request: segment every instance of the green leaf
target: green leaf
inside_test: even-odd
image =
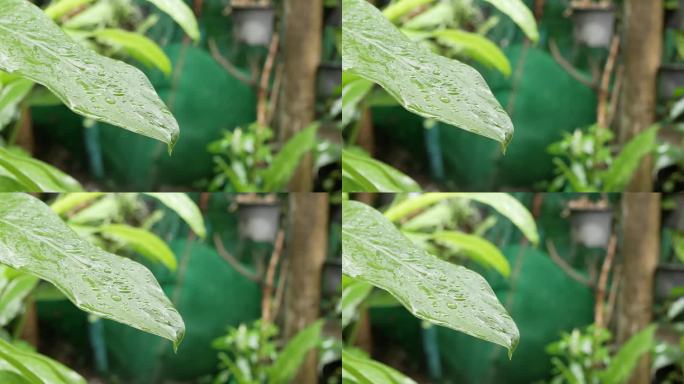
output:
[[[83,6],[93,2],[95,0],[59,0],[55,1],[52,1],[48,7],[44,11],[47,16],[52,19],[56,20]]]
[[[5,148],[0,148],[0,174],[7,173],[24,186],[23,191],[30,192],[56,192],[81,191],[82,188],[76,180],[54,167],[22,153],[17,150],[9,150]]]
[[[434,0],[398,0],[387,7],[383,10],[383,14],[387,19],[391,21],[395,21],[413,10],[418,7],[424,5],[434,2]]]
[[[101,42],[113,46],[122,48],[132,57],[146,65],[155,67],[162,71],[164,74],[169,75],[172,69],[170,60],[161,48],[152,40],[138,33],[126,31],[121,29],[100,29],[93,32],[95,37]]]
[[[191,8],[182,0],[146,0],[148,1],[156,6],[161,10],[166,13],[183,28],[183,29],[196,43],[200,38],[200,33],[198,28],[197,21]]]
[[[388,165],[374,159],[359,151],[347,149],[343,149],[342,154],[343,192],[409,192],[420,191],[420,187],[413,179]]]
[[[353,352],[345,347],[342,352],[343,376],[343,380],[349,380],[355,383],[370,384],[382,383],[383,384],[416,384],[416,382],[394,369],[377,361],[368,358],[357,352]]]
[[[435,54],[413,42],[388,21],[376,8],[364,0],[343,0],[343,36],[342,43],[343,69],[379,84],[408,110],[424,117],[435,119],[500,142],[504,150],[513,135],[513,124],[478,72],[466,64]]]
[[[123,224],[112,224],[101,227],[99,230],[104,236],[115,240],[124,245],[129,247],[138,253],[154,262],[160,262],[170,270],[175,271],[177,267],[177,263],[176,258],[173,252],[163,240],[156,235],[144,229],[138,228]]]
[[[497,45],[485,37],[476,33],[473,33],[460,30],[450,29],[444,29],[433,32],[433,36],[441,43],[456,49],[458,53],[471,58],[489,67],[495,68],[505,76],[509,76],[511,72],[510,64],[507,58]]]
[[[607,384],[619,384],[626,383],[641,357],[646,353],[650,351],[654,344],[654,337],[657,326],[652,324],[635,334],[622,346],[609,365],[604,371],[600,373],[601,382]]]
[[[0,83],[0,130],[11,121],[19,104],[30,92],[34,85],[32,81],[21,78],[16,78],[4,84]]]
[[[289,139],[274,158],[269,168],[263,172],[264,184],[263,190],[269,192],[273,192],[281,190],[288,183],[304,155],[309,152],[316,145],[316,134],[319,127],[319,123],[314,123],[301,131]]]
[[[487,268],[493,268],[503,275],[504,277],[508,277],[510,273],[510,266],[507,259],[495,245],[482,237],[455,231],[442,231],[431,234],[434,240],[452,250],[465,255]]]
[[[40,384],[86,384],[86,380],[77,373],[58,362],[38,353],[22,348],[13,345],[0,338],[0,364],[5,369],[11,370],[31,383]]]
[[[60,215],[65,214],[75,208],[86,204],[98,198],[104,194],[100,192],[75,192],[60,195],[50,206],[52,210],[56,213]]]
[[[441,260],[416,246],[399,232],[381,213],[366,205],[358,202],[346,201],[343,205],[343,226],[342,231],[343,253],[343,273],[354,278],[368,282],[391,293],[412,313],[417,317],[435,324],[445,326],[508,348],[510,356],[519,341],[518,329],[484,278],[469,269]]]
[[[342,125],[345,126],[352,122],[353,119],[361,102],[371,91],[374,85],[375,84],[363,78],[356,77],[353,79],[343,84],[342,93]]]
[[[149,270],[132,260],[105,252],[81,238],[41,201],[27,194],[11,193],[0,198],[0,262],[18,270],[35,275],[55,285],[80,309],[104,318],[110,319],[171,340],[176,348],[182,339],[185,329],[182,319],[162,290]]]
[[[15,271],[5,266],[0,266],[0,270],[2,274],[3,286],[0,295],[0,326],[3,327],[9,323],[22,309],[23,300],[29,295],[33,289],[38,285],[39,279],[32,275]]]
[[[414,212],[446,199],[457,198],[468,199],[489,205],[516,225],[532,244],[538,244],[539,237],[535,221],[529,211],[516,199],[510,195],[505,193],[427,193],[421,195],[409,198],[393,206],[385,212],[385,216],[390,220],[395,222]]]
[[[373,289],[372,285],[364,281],[348,278],[348,279],[353,280],[343,288],[340,304],[342,319],[342,326],[345,327],[352,321],[360,304],[366,299]]]
[[[503,13],[507,15],[520,27],[530,40],[534,42],[538,41],[539,35],[534,16],[530,10],[522,0],[485,0],[497,8]]]
[[[620,153],[615,159],[605,175],[605,180],[603,188],[605,192],[621,192],[630,181],[633,175],[640,163],[642,158],[652,152],[656,146],[657,133],[659,129],[659,125],[654,125],[633,138],[625,144]]]
[[[19,374],[12,371],[6,370],[0,370],[0,381],[4,384],[30,384],[33,383]]]
[[[148,195],[157,199],[169,208],[176,212],[190,227],[196,234],[202,238],[206,238],[206,230],[204,222],[204,218],[198,206],[185,193],[145,193]]]
[[[321,342],[320,336],[324,320],[319,320],[304,328],[291,339],[270,368],[269,383],[273,384],[288,383],[292,380],[309,351],[317,347]]]
[[[123,128],[167,143],[170,151],[179,136],[179,129],[176,121],[169,110],[159,98],[149,81],[141,71],[127,64],[101,56],[75,42],[69,37],[37,7],[26,0],[0,0],[0,54],[0,69],[32,80],[47,87],[75,112],[90,118],[119,126]]]

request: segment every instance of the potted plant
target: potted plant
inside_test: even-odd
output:
[[[591,201],[585,196],[580,199],[568,202],[568,207],[571,225],[571,234],[575,242],[591,248],[607,248],[612,232],[613,213],[605,199],[597,201]]]
[[[261,242],[274,243],[279,228],[280,216],[280,205],[276,195],[271,194],[262,196],[255,194],[238,194],[236,200],[238,206],[240,236],[256,242]]]
[[[269,0],[232,0],[231,5],[231,14],[233,18],[233,33],[236,41],[252,46],[267,46],[270,42],[274,30],[275,14],[275,9]]]
[[[655,296],[657,300],[663,300],[671,297],[673,290],[684,286],[684,265],[677,263],[660,264],[656,270]]]
[[[323,290],[324,294],[332,296],[337,294],[341,291],[342,268],[342,262],[340,258],[326,260],[324,265],[323,284]]]
[[[675,50],[667,55],[671,57],[670,62],[667,62],[661,65],[659,69],[659,96],[664,100],[669,100],[676,96],[678,88],[684,87],[684,64],[681,62],[684,57],[684,33],[680,31],[673,31],[670,35],[676,41]]]
[[[341,63],[323,63],[319,66],[318,75],[318,95],[325,98],[330,97],[335,94],[336,90],[340,87],[342,75],[342,67]]]
[[[615,20],[615,9],[611,1],[576,0],[571,2],[570,10],[574,26],[573,34],[575,39],[579,42],[593,48],[608,48],[612,39]]]

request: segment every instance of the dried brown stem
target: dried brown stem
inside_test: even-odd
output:
[[[251,271],[245,267],[229,252],[225,248],[218,234],[213,235],[213,240],[218,253],[239,273],[245,277],[251,280],[260,284],[262,283],[262,279],[260,275]]]
[[[262,324],[264,325],[272,322],[273,320],[272,316],[273,284],[275,276],[275,272],[278,264],[281,257],[284,240],[284,231],[281,229],[278,233],[272,254],[269,262],[262,289]]]
[[[562,258],[558,254],[555,246],[551,239],[547,239],[546,242],[548,252],[551,258],[569,277],[586,286],[591,288],[593,286],[592,281],[583,276],[575,270]]]

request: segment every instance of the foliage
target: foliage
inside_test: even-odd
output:
[[[419,191],[420,187],[413,179],[390,166],[372,158],[360,150],[353,148],[343,149],[342,162],[343,192],[357,192],[361,191],[372,192],[394,192]]]
[[[621,191],[630,181],[642,158],[656,149],[656,137],[659,127],[653,126],[633,138],[623,146],[620,152],[615,156],[613,143],[614,135],[610,130],[593,124],[584,131],[580,129],[575,130],[572,134],[564,132],[563,139],[550,145],[548,149],[549,154],[555,156],[553,160],[556,170],[556,176],[547,187],[551,191],[580,192],[612,192]]]
[[[423,117],[441,121],[468,131],[499,141],[505,150],[512,137],[514,126],[477,71],[465,64],[440,55],[473,59],[497,68],[505,74],[510,73],[510,64],[498,47],[484,37],[488,29],[497,21],[493,18],[481,24],[478,33],[464,30],[475,11],[468,1],[461,10],[454,2],[427,0],[400,0],[392,2],[382,13],[365,0],[343,0],[343,82],[341,107],[343,126],[347,126],[360,116],[359,109],[368,107],[366,100],[372,95],[373,83],[378,84],[406,109]],[[415,190],[415,183],[397,183],[401,179],[409,179],[405,175],[377,161],[353,159],[343,164],[343,171],[347,176],[343,181],[344,191],[375,191],[386,192]],[[503,2],[491,0],[491,4],[512,18],[532,40],[537,41],[538,34],[532,14],[521,0]],[[358,125],[352,127],[347,143],[354,145]],[[364,173],[371,175],[363,181],[351,176]],[[343,159],[354,154],[345,151]],[[399,24],[399,29],[391,23]]]
[[[456,200],[464,196],[457,194],[425,194],[408,198],[393,205],[384,215],[361,203],[348,201],[343,203],[343,289],[340,307],[344,327],[352,322],[358,310],[371,298],[373,285],[388,292],[417,317],[435,324],[446,326],[507,347],[512,352],[517,342],[517,328],[500,304],[484,279],[472,271],[432,255],[430,251],[434,250],[439,241],[445,241],[476,258],[480,256],[494,263],[498,262],[507,263],[496,248],[476,234],[468,235],[456,230],[440,231],[438,227],[446,224],[447,218],[455,218],[447,208],[447,212],[439,211],[447,206],[436,205],[402,223],[398,230],[391,222],[401,220],[421,209],[447,199]],[[473,194],[473,200],[491,204],[517,224],[536,236],[536,227],[530,215],[520,203],[504,194]],[[435,241],[430,246],[425,241]]]
[[[285,143],[278,153],[274,156],[273,133],[270,128],[261,126],[257,123],[253,123],[245,130],[239,127],[232,131],[225,132],[222,138],[211,143],[208,148],[209,152],[215,155],[214,160],[216,164],[216,175],[210,183],[209,189],[214,191],[221,190],[240,192],[269,192],[282,190],[287,184],[297,168],[303,156],[314,149],[316,142],[316,134],[319,126],[316,122],[295,135]]]
[[[30,297],[63,297],[49,292],[53,286],[82,310],[98,316],[114,320],[173,341],[176,349],[183,338],[184,326],[182,319],[165,295],[152,274],[143,266],[133,261],[107,252],[83,239],[60,219],[57,213],[79,218],[85,223],[95,219],[116,218],[114,212],[103,208],[117,206],[110,200],[95,201],[103,195],[98,193],[65,195],[54,203],[52,210],[41,201],[27,194],[7,192],[0,201],[0,270],[0,325],[5,326],[23,310],[23,301]],[[0,339],[0,378],[21,383],[86,383],[81,376],[58,363],[29,349],[17,341],[11,343]],[[70,223],[71,226],[90,236],[100,228]],[[151,245],[138,239],[136,246]],[[77,210],[93,201],[97,202],[82,210]],[[46,281],[39,286],[39,278]],[[152,246],[161,246],[153,241]]]
[[[549,345],[546,352],[552,356],[551,360],[554,367],[552,384],[570,383],[585,384],[617,384],[626,383],[641,356],[651,350],[654,344],[655,325],[648,326],[631,337],[616,353],[612,352],[609,344],[612,339],[612,335],[609,330],[591,325],[582,330],[576,329],[569,333],[563,333],[560,340]]]
[[[309,351],[318,347],[321,342],[321,336],[322,320],[316,322],[303,329],[282,348],[278,348],[277,341],[279,330],[276,325],[258,320],[250,324],[242,324],[235,328],[229,328],[227,334],[214,340],[212,344],[213,348],[219,350],[220,372],[214,379],[215,384],[232,382],[234,380],[242,384],[256,384],[265,383],[274,384],[290,382]]]

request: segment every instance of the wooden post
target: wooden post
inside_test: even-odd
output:
[[[619,123],[620,127],[620,141],[624,143],[644,130],[654,122],[655,118],[657,72],[660,65],[662,50],[662,41],[663,9],[662,0],[625,0],[624,5],[624,47],[623,51],[624,73]],[[642,162],[626,190],[634,192],[647,192],[652,190],[652,178],[653,160],[652,156],[647,156]]]
[[[284,0],[284,7],[283,74],[279,118],[279,137],[282,144],[315,120],[316,83],[317,73],[320,62],[322,40],[323,10],[322,0]],[[290,183],[289,190],[293,192],[310,192],[313,188],[313,157],[309,154],[303,158]]]
[[[327,193],[289,193],[290,222],[289,231],[289,245],[287,251],[290,263],[288,282],[285,302],[286,306],[285,315],[285,337],[291,339],[301,330],[318,319],[320,315],[319,310],[321,295],[321,287],[322,273],[327,251],[329,223],[329,197]],[[293,382],[304,384],[318,384],[317,365],[317,359],[316,352],[311,352],[300,368],[298,375]]]
[[[655,271],[659,257],[660,211],[660,193],[624,193],[622,197],[622,218],[623,240],[620,248],[623,261],[623,272],[618,301],[617,322],[617,340],[619,344],[623,344],[632,336],[647,326],[651,321],[653,298],[653,287]],[[634,384],[650,383],[650,358],[647,354],[641,359],[632,375],[630,382]]]

